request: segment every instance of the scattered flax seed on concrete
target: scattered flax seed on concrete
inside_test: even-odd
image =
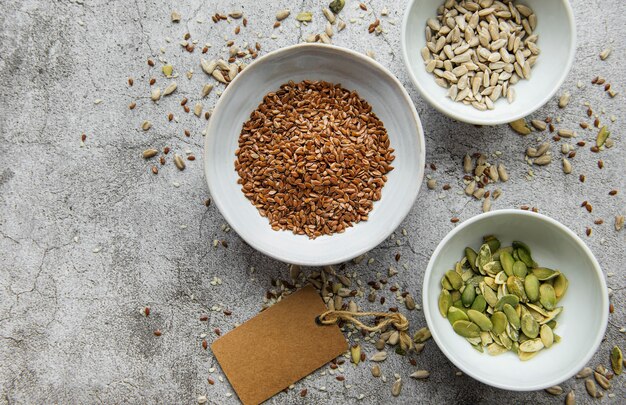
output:
[[[342,232],[357,222],[367,220],[374,202],[379,200],[394,157],[386,130],[368,103],[355,92],[348,91],[339,85],[320,81],[305,81],[298,83],[290,82],[282,85],[278,91],[269,93],[243,126],[236,155],[235,168],[239,175],[243,193],[269,222],[274,230],[290,230],[296,234],[307,234],[310,238]]]

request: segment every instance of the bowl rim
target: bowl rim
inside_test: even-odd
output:
[[[523,387],[493,382],[473,370],[462,365],[448,350],[442,341],[431,317],[431,310],[429,302],[428,285],[433,272],[434,262],[451,238],[463,229],[487,218],[498,216],[515,215],[526,217],[535,217],[557,228],[572,239],[591,261],[593,269],[602,289],[602,308],[608,308],[609,304],[607,286],[600,265],[591,251],[580,237],[567,227],[554,219],[542,214],[514,209],[504,209],[485,213],[472,217],[450,231],[438,245],[431,256],[425,272],[422,288],[422,301],[426,321],[432,336],[441,351],[454,365],[473,378],[483,383],[497,388],[514,391],[532,391],[541,390],[559,384],[573,376],[588,363],[597,351],[605,334],[608,322],[608,310],[602,311],[601,327],[598,331],[594,341],[589,347],[588,351],[572,369],[566,373],[555,377],[548,381]]]
[[[304,266],[320,266],[341,263],[352,259],[373,249],[385,240],[400,224],[406,217],[415,204],[424,176],[424,164],[418,165],[417,184],[404,209],[396,212],[388,231],[379,232],[377,238],[366,238],[367,243],[363,243],[362,247],[341,254],[327,260],[312,258],[308,260],[302,260],[282,255],[260,247],[250,235],[233,225],[232,216],[229,210],[225,209],[224,203],[219,195],[213,193],[208,158],[211,152],[210,140],[216,132],[215,125],[216,120],[209,120],[204,141],[203,155],[204,161],[203,169],[211,197],[223,217],[244,241],[258,251],[270,257],[283,262]],[[239,73],[235,78],[225,89],[216,103],[212,115],[220,114],[224,102],[232,92],[236,91],[241,77],[246,77],[249,73],[250,69],[254,69],[260,62],[272,59],[280,55],[303,49],[308,49],[314,52],[319,50],[332,51],[362,63],[368,64],[381,74],[387,76],[400,90],[405,103],[411,112],[418,137],[419,158],[422,162],[426,161],[426,147],[423,127],[415,106],[406,89],[394,74],[377,61],[365,55],[350,49],[328,44],[310,43],[301,43],[277,49],[261,56]]]
[[[420,0],[410,0],[406,7],[402,22],[400,40],[403,59],[406,70],[412,82],[420,94],[430,105],[443,114],[449,117],[459,121],[475,125],[487,125],[491,126],[509,123],[518,119],[523,118],[533,113],[543,106],[554,96],[565,80],[571,69],[576,52],[577,42],[576,25],[572,7],[568,0],[561,0],[570,26],[569,35],[571,39],[569,50],[569,57],[559,78],[553,85],[553,87],[549,93],[539,101],[535,103],[530,107],[519,113],[513,115],[508,118],[495,119],[485,118],[477,118],[457,113],[449,110],[440,102],[438,98],[431,94],[423,87],[415,74],[413,73],[407,48],[407,38],[408,19],[412,10]]]

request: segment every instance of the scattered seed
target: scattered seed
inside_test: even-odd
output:
[[[144,151],[143,151],[142,155],[144,159],[148,159],[153,157],[157,155],[158,154],[158,150],[154,149],[148,149]]]
[[[380,377],[381,373],[380,367],[376,364],[371,368],[371,370],[372,376],[377,378]]]
[[[562,161],[563,168],[563,172],[566,174],[570,174],[572,171],[572,166],[568,159],[567,158],[563,158]]]
[[[575,405],[576,403],[575,398],[575,394],[573,390],[569,390],[571,391],[566,395],[565,401],[565,405]]]
[[[162,335],[162,331],[161,333],[160,329],[156,329],[153,333],[156,337],[157,335],[157,337]]]
[[[545,390],[548,393],[555,396],[561,395],[563,392],[563,391],[562,387],[561,387],[557,385],[557,386],[550,387]]]
[[[532,120],[531,123],[532,126],[536,129],[540,131],[544,131],[547,127],[547,125],[544,121],[538,120]]]
[[[399,396],[401,392],[402,386],[402,381],[401,379],[397,379],[392,386],[392,395],[395,396]]]
[[[427,185],[428,189],[433,190],[436,188],[436,180],[434,179],[431,179],[427,180]]]
[[[623,227],[624,225],[625,217],[622,215],[617,215],[615,218],[615,222],[614,226],[616,231],[620,231]]]
[[[564,92],[560,97],[558,103],[559,108],[564,108],[569,104],[571,97],[570,93],[568,92]]]
[[[459,222],[459,218],[455,217],[451,218],[450,222],[453,223],[457,223]]]
[[[180,155],[176,154],[174,156],[174,162],[176,167],[181,171],[185,169],[185,165],[184,161]]]
[[[280,10],[276,15],[276,20],[281,21],[287,18],[290,14],[290,10],[288,9],[282,9],[284,10]]]
[[[599,56],[601,60],[606,60],[609,56],[611,53],[611,49],[607,48],[600,52]]]
[[[580,372],[576,374],[576,378],[580,379],[581,378],[587,378],[591,376],[593,372],[593,370],[589,367],[584,367]]]

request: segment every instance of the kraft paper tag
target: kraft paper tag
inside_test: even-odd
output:
[[[349,347],[338,325],[318,325],[314,319],[328,309],[317,292],[313,287],[307,286],[262,312],[217,340],[212,344],[211,348],[221,367],[240,399],[245,405],[259,404],[306,376],[346,351]]]

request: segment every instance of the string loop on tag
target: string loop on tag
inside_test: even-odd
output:
[[[391,313],[377,312],[354,312],[338,310],[328,310],[317,317],[316,322],[320,324],[327,325],[334,324],[341,320],[348,322],[361,329],[371,332],[383,331],[387,326],[392,325],[399,333],[401,348],[408,351],[414,345],[408,333],[409,321],[405,316],[398,312]],[[379,318],[383,318],[374,326],[370,326],[366,325],[356,318],[367,316],[373,316]]]

